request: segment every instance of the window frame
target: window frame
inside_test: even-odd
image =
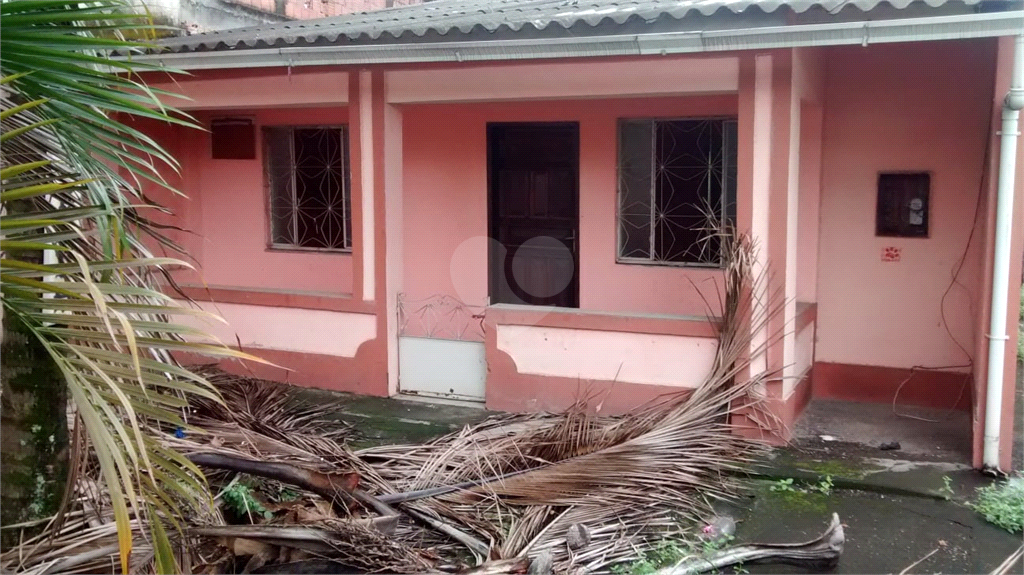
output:
[[[684,268],[707,269],[711,270],[723,269],[725,263],[719,253],[719,262],[694,262],[659,260],[650,257],[622,256],[623,245],[622,206],[622,149],[621,128],[623,124],[649,122],[653,124],[670,122],[719,121],[723,126],[727,123],[738,124],[738,115],[710,115],[705,116],[631,117],[619,117],[616,122],[616,194],[615,225],[616,231],[615,264]],[[657,156],[657,148],[652,144],[650,206],[651,212],[650,251],[654,252],[655,238],[655,216],[657,188],[655,175]],[[726,193],[725,184],[729,168],[728,164],[723,158],[722,175],[723,188],[721,192],[724,198]],[[728,203],[723,200],[721,208],[723,221],[728,219]],[[652,138],[657,138],[657,131],[655,127],[652,131]]]
[[[265,228],[266,250],[273,252],[293,252],[349,255],[353,253],[354,234],[352,234],[352,203],[350,131],[349,124],[343,123],[329,124],[260,124],[259,129],[261,141],[260,150],[262,157],[260,158],[263,175],[264,198],[266,222]],[[271,172],[269,164],[270,156],[268,148],[270,144],[267,138],[268,129],[289,129],[289,154],[293,167],[295,162],[295,150],[294,131],[305,129],[313,129],[338,130],[342,131],[342,151],[343,167],[342,171],[343,195],[348,200],[348,209],[343,223],[346,227],[343,234],[349,244],[342,248],[319,247],[280,243],[274,241],[273,193]],[[296,211],[294,207],[297,202],[295,177],[293,169],[291,190],[293,203],[292,213],[293,229],[296,229]]]

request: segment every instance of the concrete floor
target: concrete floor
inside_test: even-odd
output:
[[[843,554],[837,567],[829,572],[839,574],[898,573],[921,558],[931,555],[913,569],[912,573],[988,573],[1020,545],[1020,538],[988,524],[969,508],[954,502],[853,490],[837,490],[827,495],[799,492],[771,492],[769,486],[754,493],[735,517],[740,520],[736,533],[737,539],[746,542],[785,543],[813,539],[823,531],[834,511],[843,523],[846,539]],[[754,574],[797,574],[809,571],[785,565],[749,565],[746,572]]]
[[[816,399],[811,402],[795,424],[793,431],[797,441],[820,440],[826,436],[842,442],[856,443],[872,447],[891,442],[899,442],[901,452],[948,461],[969,463],[971,459],[972,431],[970,414],[966,412],[920,408],[907,406],[896,406],[895,413],[892,405]]]

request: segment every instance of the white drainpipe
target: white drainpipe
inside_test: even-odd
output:
[[[1014,184],[1020,111],[1024,106],[1024,35],[1018,35],[1015,41],[1010,89],[1004,100],[1002,111],[1002,123],[997,191],[990,322],[983,458],[984,467],[989,470],[1000,471],[999,458],[999,447],[1004,379],[1005,354],[1009,337],[1007,333],[1007,316],[1009,293],[1009,272],[1011,264],[1011,249],[1012,219],[1014,203]]]

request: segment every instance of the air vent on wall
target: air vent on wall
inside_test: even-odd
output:
[[[219,159],[251,160],[256,158],[255,128],[253,120],[249,118],[218,118],[211,121],[211,143],[212,159]]]

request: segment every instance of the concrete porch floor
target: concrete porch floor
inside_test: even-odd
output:
[[[970,463],[972,442],[971,416],[968,412],[914,407],[884,404],[818,399],[811,402],[792,428],[796,445],[808,442],[833,441],[858,444],[876,448],[885,443],[899,442],[901,452],[943,461]]]

